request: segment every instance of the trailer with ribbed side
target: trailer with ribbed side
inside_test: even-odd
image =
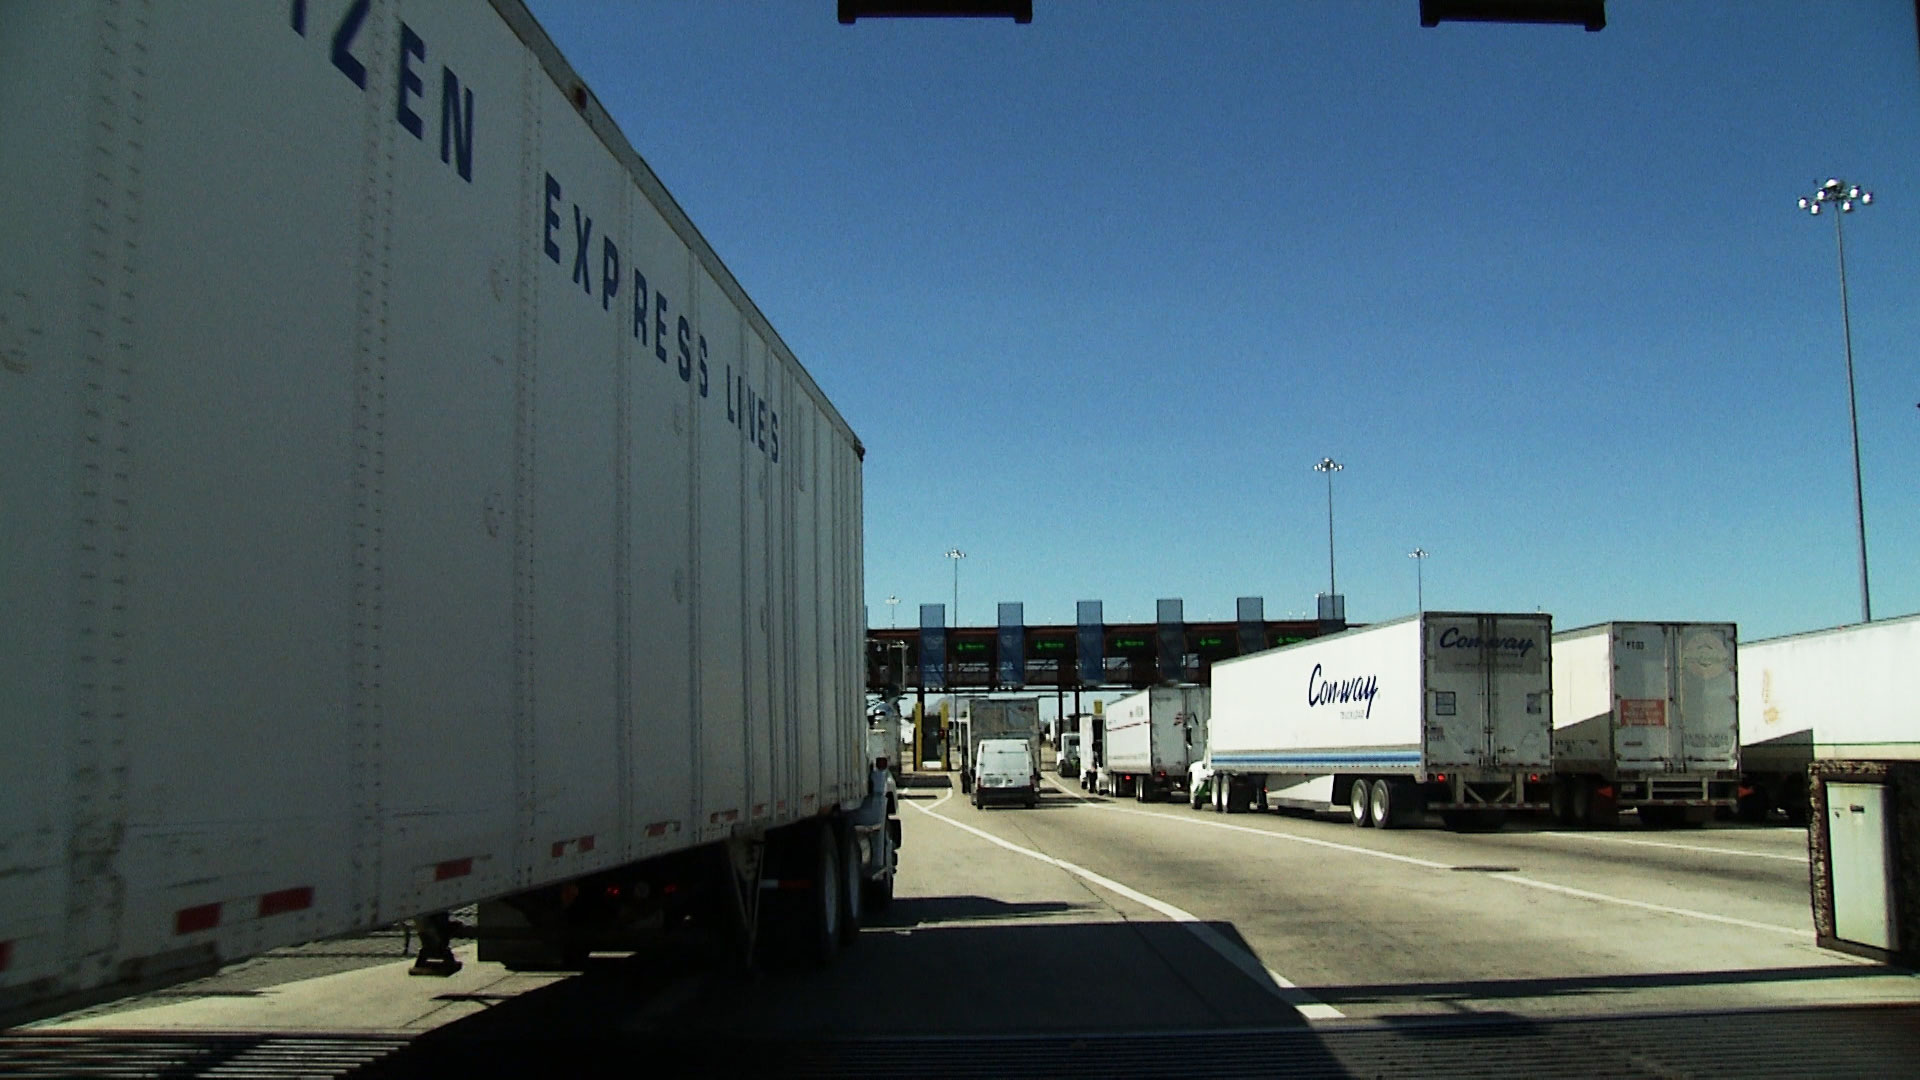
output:
[[[543,967],[688,926],[746,952],[778,944],[822,960],[857,927],[862,902],[890,896],[898,822],[866,750],[862,698],[862,444],[522,5],[383,0],[139,5],[77,2],[0,5],[0,145],[33,152],[0,154],[0,328],[0,551],[0,730],[0,1014],[11,1020],[188,976],[282,945],[417,919],[427,975],[457,967],[460,935],[481,937],[480,958]],[[444,913],[479,903],[477,924],[456,924]]]

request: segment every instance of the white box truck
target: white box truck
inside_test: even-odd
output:
[[[1920,756],[1920,614],[1790,635],[1742,645],[1739,676],[1742,773],[1738,814],[1745,820],[1764,821],[1777,809],[1796,825],[1808,822],[1808,770],[1815,759],[1900,760]]]
[[[447,938],[468,931],[510,964],[561,963],[667,924],[704,921],[745,952],[757,941],[825,958],[856,929],[861,903],[889,896],[898,826],[864,757],[861,446],[852,430],[519,2],[71,3],[0,4],[0,434],[0,687],[0,1023],[187,977],[278,946],[420,919],[423,974],[458,966]],[[443,913],[479,902],[478,926],[456,926]]]
[[[978,747],[986,739],[1021,739],[1028,743],[1029,755],[1035,769],[1039,769],[1041,732],[1038,697],[1005,698],[977,697],[962,699],[958,706],[958,723],[965,755],[962,761],[962,791],[971,791],[973,766],[978,759]]]
[[[1114,702],[1106,711],[1105,756],[1098,774],[1096,788],[1100,794],[1135,797],[1140,802],[1160,801],[1175,791],[1186,793],[1190,763],[1205,753],[1209,692],[1206,687],[1168,686],[1149,688]]]
[[[1621,810],[1632,808],[1644,827],[1699,826],[1735,803],[1739,775],[1736,627],[1729,623],[1615,621],[1554,634],[1552,655],[1554,724],[1552,810],[1560,824],[1599,827],[1616,825]]]
[[[1552,721],[1551,619],[1549,615],[1428,612],[1217,663],[1213,668],[1209,750],[1214,808],[1234,813],[1266,802],[1314,811],[1343,810],[1356,826],[1395,827],[1418,822],[1429,809],[1439,811],[1448,827],[1462,830],[1499,828],[1510,811],[1545,809],[1551,771]]]

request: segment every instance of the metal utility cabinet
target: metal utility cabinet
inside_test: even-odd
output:
[[[1625,622],[1620,620],[1553,635],[1554,735],[1552,809],[1562,823],[1601,827],[1614,824],[1621,809],[1633,808],[1644,826],[1704,825],[1717,809],[1735,805],[1739,761],[1735,627],[1728,623]]]
[[[1356,826],[1394,827],[1414,823],[1428,810],[1438,810],[1452,829],[1498,828],[1509,811],[1544,809],[1551,768],[1551,619],[1549,615],[1428,612],[1214,665],[1209,742],[1215,809],[1233,812],[1259,805],[1266,792],[1280,805],[1347,812]]]
[[[11,1018],[196,973],[272,948],[424,916],[430,937],[459,932],[438,914],[480,901],[514,924],[502,959],[583,956],[675,905],[824,950],[891,884],[891,830],[864,751],[860,441],[520,2],[121,3],[0,3],[0,221],[5,222],[0,331],[0,731],[0,1014]]]
[[[1807,772],[1809,842],[1815,930],[1820,944],[1910,967],[1920,966],[1920,662],[1920,615],[1785,637],[1766,643],[1772,708],[1805,724],[1811,734],[1813,761]]]

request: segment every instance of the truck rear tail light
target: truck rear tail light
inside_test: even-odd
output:
[[[1534,773],[1528,774],[1528,781],[1531,783],[1538,783],[1541,779],[1540,774]]]
[[[1437,774],[1433,777],[1435,782],[1445,782],[1448,777],[1444,774]]]

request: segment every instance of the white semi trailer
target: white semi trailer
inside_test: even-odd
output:
[[[1633,809],[1643,826],[1704,825],[1718,809],[1734,807],[1738,784],[1739,749],[1736,683],[1737,633],[1733,623],[1613,622],[1556,633],[1553,640],[1554,816],[1563,824],[1605,828],[1617,823],[1620,810]]]
[[[510,964],[561,963],[666,926],[702,922],[750,955],[756,940],[826,959],[891,888],[898,824],[866,758],[862,694],[862,445],[519,1],[315,0],[139,5],[78,0],[0,5],[0,431],[0,731],[0,1020],[11,1022],[189,976],[278,946],[419,919],[424,974],[458,966],[447,938],[468,930]],[[458,927],[442,913],[480,902],[478,927]]]
[[[1147,689],[1116,701],[1106,709],[1105,754],[1096,779],[1098,793],[1134,797],[1141,802],[1160,801],[1175,791],[1186,792],[1190,763],[1205,754],[1210,692],[1206,687],[1167,686]]]
[[[1920,614],[1784,636],[1741,645],[1739,680],[1739,722],[1742,762],[1739,813],[1744,820],[1762,821],[1778,809],[1795,825],[1808,822],[1808,769],[1816,759],[1904,760],[1920,754]]]
[[[1309,810],[1346,812],[1356,826],[1397,827],[1418,822],[1429,809],[1439,811],[1450,829],[1499,828],[1510,811],[1545,810],[1551,772],[1552,718],[1550,615],[1429,612],[1214,664],[1209,742],[1214,809],[1233,813],[1268,802]]]

